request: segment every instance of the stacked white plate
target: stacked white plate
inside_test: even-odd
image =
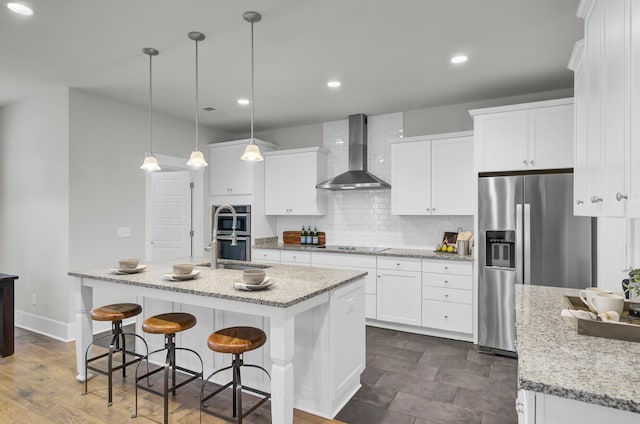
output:
[[[263,290],[273,285],[273,281],[270,277],[266,277],[261,283],[257,284],[248,284],[244,282],[234,282],[234,288],[238,290],[255,291]]]

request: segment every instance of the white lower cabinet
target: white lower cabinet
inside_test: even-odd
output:
[[[341,269],[354,269],[352,270],[367,272],[365,278],[365,296],[366,300],[365,311],[366,318],[371,319],[376,319],[377,315],[376,294],[377,290],[376,285],[376,256],[370,255],[351,255],[327,253],[317,253],[313,252],[311,259],[313,267],[323,267]]]
[[[635,413],[571,399],[524,390],[519,390],[516,405],[516,410],[518,414],[518,424],[564,424],[568,423],[599,424],[608,422],[619,424],[634,424],[639,422],[639,415]]]
[[[377,288],[377,320],[417,326],[421,325],[421,288],[420,260],[408,258],[378,259]],[[407,271],[401,269],[417,269],[417,271]],[[385,266],[392,269],[384,268]]]
[[[280,260],[281,258],[281,264],[291,265],[306,266],[311,266],[311,252],[289,251],[281,251]]]
[[[469,334],[473,333],[473,316],[472,267],[471,263],[443,261],[424,260],[422,266],[422,326],[434,329]]]
[[[253,248],[252,253],[252,261],[262,263],[272,263],[279,264],[281,261],[281,257],[280,250],[264,249]]]

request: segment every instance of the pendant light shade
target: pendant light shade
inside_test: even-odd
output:
[[[199,95],[198,72],[198,42],[203,41],[205,38],[204,34],[197,32],[189,32],[188,37],[195,42],[195,89],[196,97],[195,108],[196,142],[195,149],[191,154],[189,159],[186,165],[196,168],[204,167],[208,166],[203,154],[199,149],[199,100],[198,93]]]
[[[253,25],[261,20],[262,16],[258,12],[252,11],[248,11],[243,14],[243,19],[251,24],[251,77],[250,92],[251,98],[250,103],[251,117],[250,142],[247,146],[244,153],[241,157],[242,160],[247,161],[263,161],[264,159],[257,144],[255,144],[254,135],[254,44]]]
[[[140,168],[150,172],[162,170],[161,169],[153,152],[152,144],[153,142],[152,97],[152,57],[159,54],[158,50],[151,48],[143,48],[143,53],[149,56],[149,145],[150,143],[149,151],[145,155],[144,161]]]

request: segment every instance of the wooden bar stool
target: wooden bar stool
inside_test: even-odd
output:
[[[99,337],[89,344],[85,352],[85,382],[83,395],[88,393],[88,375],[87,370],[91,370],[108,376],[108,400],[107,407],[112,405],[112,395],[113,389],[112,378],[113,372],[122,369],[122,378],[126,377],[126,367],[134,363],[138,362],[148,354],[148,347],[146,341],[140,336],[134,333],[124,333],[122,327],[122,321],[127,318],[139,315],[142,310],[140,305],[133,303],[119,303],[102,306],[91,311],[91,316],[94,321],[111,321],[112,325],[112,329],[111,334]],[[94,344],[99,341],[111,336],[111,340],[108,352],[88,359],[88,352]],[[145,346],[146,351],[144,355],[126,349],[126,335],[135,337],[142,341]],[[89,364],[104,357],[108,357],[107,371]],[[113,364],[113,354],[122,352],[122,363],[114,368]],[[128,353],[135,358],[128,362],[126,356]]]
[[[197,379],[201,379],[203,375],[203,363],[199,354],[192,349],[176,347],[175,342],[175,334],[196,326],[196,319],[192,314],[175,312],[156,315],[148,318],[143,323],[142,328],[144,332],[152,334],[165,334],[165,344],[164,348],[153,351],[147,355],[147,363],[149,356],[167,350],[164,366],[146,373],[142,376],[138,376],[139,363],[136,370],[135,405],[135,411],[131,418],[137,417],[138,387],[158,395],[163,396],[164,404],[164,423],[168,424],[168,396],[170,391],[175,396],[177,389]],[[200,371],[194,371],[176,365],[176,358],[175,354],[177,350],[181,350],[191,352],[197,357],[201,365]],[[164,370],[164,382],[163,393],[144,386],[139,385],[139,381],[148,377]],[[180,371],[187,374],[191,376],[180,383],[176,383],[176,371]],[[171,370],[171,385],[169,385],[169,374]]]
[[[216,331],[209,336],[207,344],[209,348],[215,352],[233,354],[232,365],[213,372],[203,383],[201,398],[201,411],[208,413],[223,419],[241,424],[242,420],[271,398],[271,394],[246,386],[242,386],[240,370],[242,366],[260,369],[270,378],[269,373],[263,368],[256,365],[244,364],[242,355],[246,352],[254,350],[265,344],[267,335],[260,329],[252,327],[231,327]],[[233,412],[232,417],[227,416],[208,409],[205,402],[221,392],[233,385]],[[228,369],[232,369],[232,381],[221,387],[205,397],[204,392],[206,384],[213,376]],[[264,396],[261,400],[243,414],[242,408],[242,389]]]

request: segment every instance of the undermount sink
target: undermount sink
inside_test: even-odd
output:
[[[259,269],[264,269],[269,267],[265,265],[264,266],[260,265],[252,265],[232,264],[219,264],[217,269],[225,269],[238,270]]]
[[[255,264],[251,265],[237,264],[218,264],[217,269],[243,270],[252,269],[264,269],[270,267],[266,265],[261,265]],[[198,264],[198,266],[210,267],[211,263],[209,262]]]

